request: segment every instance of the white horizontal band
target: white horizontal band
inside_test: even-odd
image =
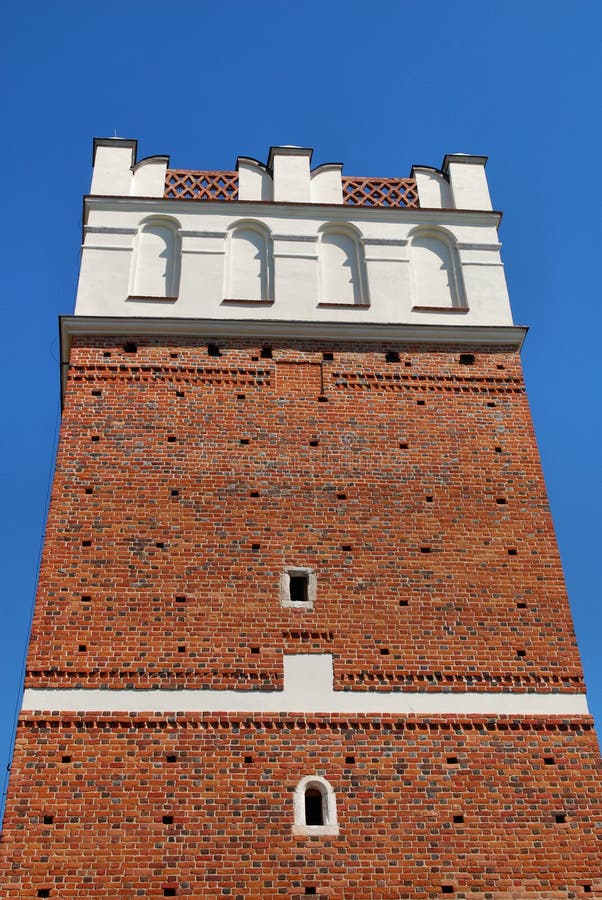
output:
[[[284,692],[184,690],[133,690],[59,689],[49,690],[27,689],[24,694],[22,711],[86,711],[175,713],[180,712],[313,713],[381,714],[522,715],[562,716],[573,715],[589,715],[585,694],[433,693],[336,692],[333,697],[311,702],[306,698],[293,702]]]
[[[476,692],[456,693],[430,692],[334,691],[331,654],[299,654],[284,656],[284,691],[169,689],[146,690],[118,689],[26,689],[22,706],[23,711],[134,712],[176,713],[182,712],[313,713],[379,714],[526,715],[559,716],[588,714],[586,694],[563,694]]]

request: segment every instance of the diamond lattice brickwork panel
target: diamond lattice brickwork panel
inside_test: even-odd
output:
[[[417,188],[415,179],[342,177],[343,199],[345,205],[357,205],[383,207],[395,207],[418,208],[419,202]]]
[[[343,177],[342,182],[344,204],[392,208],[419,208],[418,192],[415,179]],[[238,200],[238,173],[230,171],[200,171],[171,169],[166,172],[164,199],[225,200]]]
[[[225,200],[238,200],[238,173],[233,171],[202,171],[180,170],[167,170],[164,195],[165,199]]]

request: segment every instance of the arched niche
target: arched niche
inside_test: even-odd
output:
[[[410,237],[410,259],[413,300],[413,307],[440,308],[465,308],[465,299],[461,281],[459,261],[454,240],[446,231],[434,229],[417,229]]]
[[[225,295],[229,300],[267,301],[272,299],[272,258],[271,235],[268,229],[259,222],[251,221],[241,221],[233,225],[228,235],[227,270],[227,281]]]
[[[337,816],[336,797],[332,786],[323,777],[316,775],[308,775],[300,779],[293,793],[294,815],[293,834],[318,835],[337,835],[339,831]]]
[[[338,225],[327,225],[321,230],[319,238],[320,293],[320,301],[327,304],[364,305],[367,301],[364,259],[359,234],[352,226]]]
[[[130,288],[130,295],[138,297],[147,297],[156,299],[176,297],[178,293],[180,268],[180,249],[179,224],[175,220],[165,217],[154,217],[141,221],[134,242],[133,269]]]

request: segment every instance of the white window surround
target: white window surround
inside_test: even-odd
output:
[[[291,830],[294,835],[309,836],[336,836],[340,833],[337,819],[336,798],[332,786],[323,777],[316,775],[309,775],[301,778],[294,791],[293,799],[294,809],[294,823]],[[305,817],[305,794],[307,790],[318,790],[322,799],[322,811],[323,825],[307,825]]]
[[[409,233],[409,249],[412,301],[412,309],[420,309],[468,311],[462,276],[461,267],[456,241],[453,235],[445,229],[434,226],[420,226]]]
[[[280,582],[280,599],[282,607],[296,609],[313,610],[316,602],[317,586],[317,577],[315,572],[311,568],[290,566],[285,568],[281,575]],[[307,601],[291,601],[290,584],[291,576],[300,576],[307,579]]]

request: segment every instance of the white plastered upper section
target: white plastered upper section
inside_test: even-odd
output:
[[[494,213],[469,213],[449,211],[367,208],[310,204],[297,205],[230,201],[221,203],[105,197],[88,199],[75,315],[239,319],[258,319],[416,324],[511,325],[512,320],[497,234],[498,215]],[[159,214],[179,220],[181,248],[179,289],[176,304],[128,302],[131,260],[140,223]],[[419,311],[414,306],[433,307],[428,297],[412,297],[409,262],[411,233],[420,226],[433,233],[441,227],[453,247],[458,269],[458,282],[463,285],[465,304],[461,310]],[[259,307],[253,303],[225,306],[228,258],[228,236],[237,221],[252,220],[271,237],[271,305]],[[320,234],[338,231],[356,235],[360,262],[358,272],[365,281],[359,294],[370,302],[351,308],[319,308],[319,302],[340,301],[340,297],[327,298],[319,285],[329,281],[320,270],[319,249]]]
[[[497,233],[499,214],[492,212],[483,157],[459,155],[445,157],[442,171],[419,166],[414,169],[421,209],[356,206],[343,204],[340,164],[330,163],[311,169],[311,149],[289,146],[271,148],[267,165],[243,156],[238,161],[239,201],[163,200],[163,184],[168,157],[151,157],[134,164],[137,142],[123,139],[96,140],[92,195],[87,200],[81,268],[75,315],[195,318],[239,320],[263,318],[272,320],[393,324],[507,326],[512,322]],[[177,299],[131,296],[130,274],[140,223],[157,216],[177,218],[181,225],[177,244],[180,258],[171,269],[180,273]],[[418,278],[419,292],[412,288],[410,258],[412,233],[420,227],[434,236],[439,228],[449,246],[456,297],[451,303],[432,302],[428,278]],[[254,220],[256,229],[270,235],[267,288],[232,292],[235,281],[231,267],[233,225],[242,220]],[[319,255],[322,235],[353,235],[358,249],[347,253],[344,238],[330,240],[329,252]],[[228,305],[229,300],[246,302]]]

